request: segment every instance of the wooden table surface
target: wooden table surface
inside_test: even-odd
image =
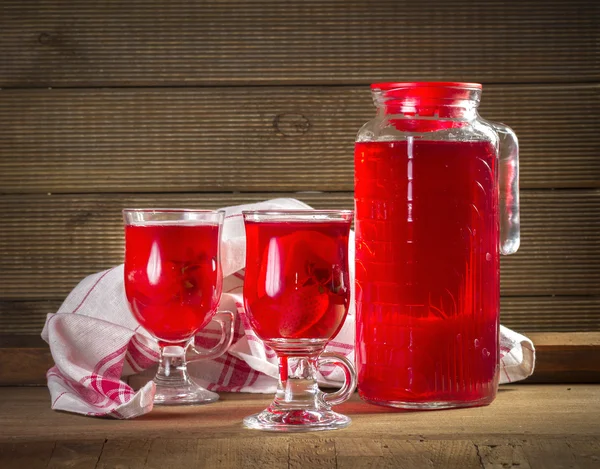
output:
[[[492,468],[546,469],[559,468],[600,468],[600,385],[515,385],[501,387],[497,400],[489,407],[445,411],[417,412],[397,411],[364,403],[356,396],[336,409],[352,417],[354,423],[345,430],[288,435],[266,433],[244,429],[241,424],[242,417],[260,410],[269,402],[269,395],[222,394],[220,402],[207,406],[171,407],[157,408],[147,415],[131,421],[121,421],[86,417],[50,411],[48,391],[44,388],[0,388],[0,469],[68,468],[226,468],[249,467],[274,468],[346,468],[375,467],[467,469]]]

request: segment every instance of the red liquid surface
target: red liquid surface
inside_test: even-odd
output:
[[[363,398],[384,403],[471,402],[487,403],[494,398],[497,383],[499,308],[498,209],[495,147],[485,142],[420,141],[415,138],[412,142],[373,142],[357,143],[355,149],[357,330],[357,359],[359,392]]]
[[[338,332],[347,313],[350,295],[347,246],[350,222],[327,221],[323,222],[258,222],[246,221],[247,259],[244,293],[246,309],[255,332],[264,340],[275,339],[330,339]]]
[[[221,293],[222,281],[218,263],[218,226],[207,224],[186,225],[178,224],[126,225],[125,276],[125,289],[131,310],[139,322],[162,343],[176,343],[188,340],[211,320],[216,310]]]

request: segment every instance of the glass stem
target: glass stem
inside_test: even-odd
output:
[[[185,348],[177,346],[160,347],[160,360],[158,370],[154,380],[156,384],[170,387],[184,385],[190,382],[187,370],[187,366],[185,352]]]
[[[279,365],[280,381],[284,386],[287,381],[288,377],[288,359],[287,355],[277,357],[279,358]]]
[[[278,355],[280,376],[274,404],[279,405],[293,404],[302,406],[311,407],[315,405],[315,401],[320,394],[316,378],[317,360],[317,356],[300,356],[302,357],[283,355]]]

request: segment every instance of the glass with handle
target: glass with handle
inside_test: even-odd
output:
[[[263,412],[244,418],[244,425],[249,428],[271,431],[294,432],[337,429],[349,425],[351,418],[335,412],[330,408],[349,399],[356,386],[354,366],[344,355],[323,352],[327,344],[340,330],[347,314],[350,298],[350,289],[348,265],[348,240],[352,216],[352,211],[292,210],[288,211],[243,211],[246,233],[246,278],[244,288],[244,302],[249,321],[254,331],[277,355],[279,362],[279,382],[274,400]],[[344,385],[334,393],[327,393],[320,390],[317,383],[317,369],[333,364],[343,369]]]
[[[222,290],[222,274],[220,260],[220,235],[225,212],[179,209],[125,209],[123,213],[125,225],[125,289],[130,309],[140,324],[157,340],[160,350],[159,368],[154,380],[156,386],[155,403],[169,405],[210,403],[218,400],[218,394],[205,389],[189,377],[186,366],[188,361],[205,360],[218,357],[228,349],[233,337],[233,313],[226,311],[217,312]],[[210,350],[198,350],[194,344],[194,336],[212,321],[218,322],[221,334],[217,344]]]

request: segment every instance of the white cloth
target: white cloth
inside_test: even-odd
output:
[[[106,271],[91,275],[81,281],[69,295],[56,313],[48,315],[41,337],[49,343],[55,364],[47,374],[53,409],[97,416],[109,416],[117,418],[132,418],[150,411],[153,405],[154,385],[150,380],[137,391],[121,379],[139,373],[153,366],[159,358],[157,345],[147,332],[140,326],[130,312],[124,291],[123,276],[123,264]],[[206,388],[216,391],[229,391],[274,393],[276,387],[278,371],[275,353],[264,345],[251,330],[243,310],[242,296],[245,256],[245,232],[241,210],[272,209],[306,209],[311,207],[295,199],[277,199],[259,203],[226,208],[221,247],[224,285],[220,308],[236,312],[234,340],[227,353],[217,359],[190,363],[188,367],[191,375]],[[533,372],[535,357],[534,347],[529,339],[501,326],[500,337],[501,371],[500,383],[512,382],[526,378]],[[341,331],[328,345],[327,350],[344,354],[350,360],[354,360],[354,303],[352,300],[349,313]],[[209,347],[217,340],[218,326],[211,324],[196,337],[197,344]],[[338,368],[324,367],[321,371],[323,383],[339,384],[344,377]],[[353,285],[354,244],[351,238],[350,247],[351,285]]]

